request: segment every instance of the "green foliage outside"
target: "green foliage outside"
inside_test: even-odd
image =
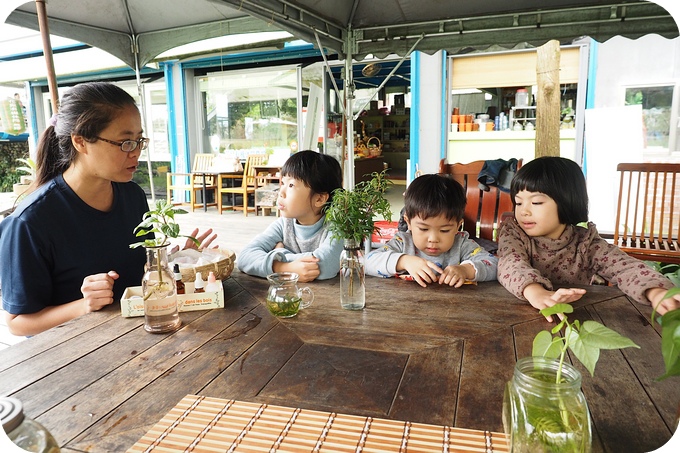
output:
[[[152,162],[152,167],[154,187],[154,191],[157,198],[165,199],[167,191],[167,179],[166,175],[170,168],[170,162]],[[133,177],[133,181],[142,187],[149,197],[151,193],[148,171],[148,166],[146,161],[139,161],[139,166]],[[166,171],[158,171],[161,170],[168,170]]]
[[[16,170],[23,164],[18,159],[29,157],[29,150],[27,142],[6,142],[0,144],[0,192],[11,192],[13,189],[13,184],[18,183],[23,172]]]

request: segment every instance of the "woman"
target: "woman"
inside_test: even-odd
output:
[[[0,271],[3,305],[9,330],[16,335],[33,335],[90,312],[99,310],[119,299],[126,287],[140,285],[145,261],[144,249],[130,249],[129,244],[139,241],[132,232],[149,208],[144,191],[131,180],[137,168],[141,151],[147,147],[148,139],[143,137],[140,114],[132,96],[111,83],[95,82],[74,86],[63,97],[59,111],[42,135],[38,144],[36,181],[15,211],[0,223],[0,253],[4,263]],[[202,245],[207,246],[214,238],[214,234]],[[208,230],[199,240],[205,239],[212,231]]]

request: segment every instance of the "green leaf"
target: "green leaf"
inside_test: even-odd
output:
[[[577,331],[568,328],[565,334],[568,338],[569,348],[580,362],[584,365],[591,375],[593,377],[596,364],[599,358],[599,348],[591,346],[583,342],[581,336]]]
[[[550,307],[547,307],[539,311],[544,316],[556,314],[560,314],[571,313],[573,312],[573,307],[569,304],[557,304]]]
[[[668,315],[675,312],[680,312],[680,310],[673,310],[675,311],[667,312],[662,318],[662,353],[667,374],[673,367],[673,365],[677,363],[680,358],[680,316],[666,317]]]
[[[615,331],[606,327],[598,322],[589,320],[584,322],[579,332],[579,337],[581,341],[589,347],[601,349],[618,349],[630,347],[641,348],[631,340],[619,334]]]
[[[554,340],[550,332],[544,330],[539,332],[533,340],[532,356],[539,356],[553,358],[557,358],[560,357],[562,341],[560,337]]]

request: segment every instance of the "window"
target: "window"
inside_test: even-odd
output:
[[[643,117],[643,134],[645,153],[668,153],[671,148],[671,138],[675,146],[673,150],[677,151],[677,127],[671,132],[671,122],[673,115],[673,103],[674,85],[660,85],[658,86],[650,86],[628,87],[625,91],[625,105],[641,105]],[[674,137],[670,136],[672,132]]]

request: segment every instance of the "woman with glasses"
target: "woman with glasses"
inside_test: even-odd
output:
[[[14,335],[33,335],[90,312],[99,310],[119,299],[126,287],[139,285],[144,271],[145,254],[142,248],[130,249],[129,244],[140,241],[132,232],[149,208],[145,192],[131,179],[138,166],[140,154],[148,145],[148,139],[143,136],[141,116],[133,98],[119,87],[104,81],[75,85],[63,96],[59,111],[40,138],[37,151],[37,176],[27,195],[12,214],[0,223],[0,284],[7,325]],[[209,230],[198,238],[206,246],[216,237]]]

